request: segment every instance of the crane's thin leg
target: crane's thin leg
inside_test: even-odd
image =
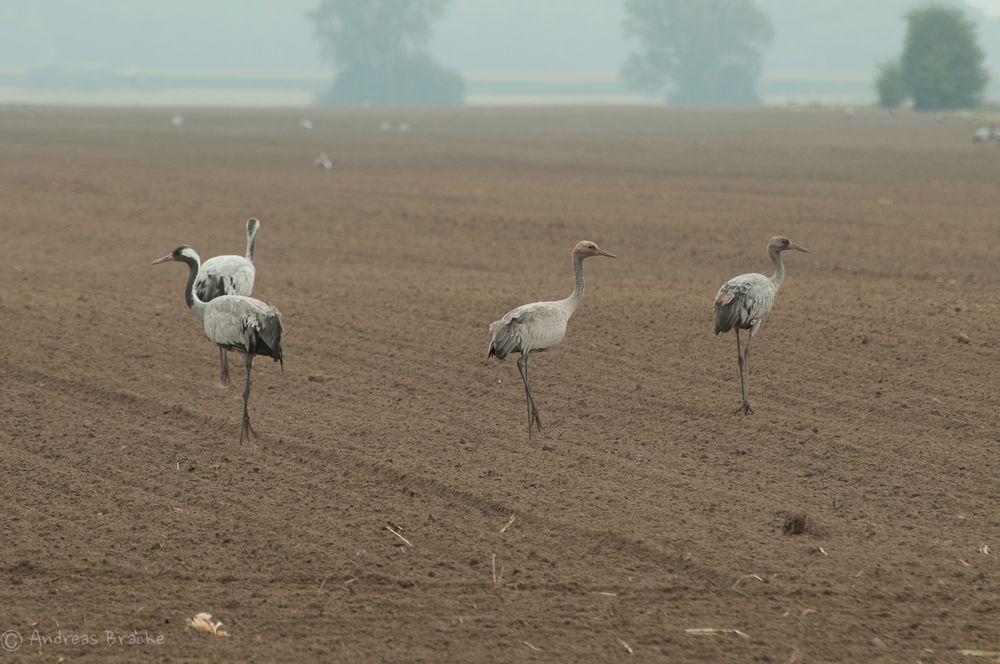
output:
[[[742,402],[741,406],[733,414],[743,412],[746,416],[752,413],[748,400],[747,379],[745,376],[745,358],[741,347],[739,327],[736,327],[736,333],[738,360],[740,375]]]
[[[540,419],[537,408],[534,403],[528,378],[528,354],[522,354],[517,363],[520,372],[524,383],[528,410],[528,428],[529,440],[533,437],[532,425],[535,424],[539,432],[542,430]]]
[[[251,426],[248,411],[248,402],[250,393],[251,381],[251,374],[253,363],[253,355],[245,355],[246,377],[245,387],[243,395],[243,413],[240,440],[241,445],[245,436],[249,441],[251,434],[255,434]]]
[[[229,384],[230,380],[227,351],[221,347],[219,349],[220,353],[221,373],[220,380],[221,384],[225,385]]]
[[[748,399],[749,391],[749,358],[753,339],[759,327],[759,321],[751,325],[748,334],[748,340],[743,352],[743,368],[745,375],[746,394],[744,406],[746,414],[748,415],[753,413],[753,409],[750,407]]]

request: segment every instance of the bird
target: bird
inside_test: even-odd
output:
[[[984,143],[993,138],[993,131],[990,127],[982,126],[977,129],[974,134],[972,140],[973,143]]]
[[[749,384],[748,360],[753,337],[757,333],[764,318],[770,313],[777,293],[784,279],[784,269],[781,253],[787,250],[795,250],[808,253],[806,249],[784,237],[771,237],[768,246],[768,252],[774,265],[774,274],[770,277],[755,273],[743,274],[728,280],[719,290],[714,301],[715,334],[725,333],[735,328],[743,405],[734,412],[749,415],[754,412],[748,400]],[[749,330],[745,351],[741,347],[739,329]]]
[[[321,152],[319,155],[314,158],[312,167],[325,170],[331,170],[333,166],[332,162],[326,154],[325,152]]]
[[[259,355],[270,357],[283,367],[282,337],[284,330],[281,313],[278,309],[258,299],[240,295],[220,295],[207,302],[199,298],[195,284],[201,265],[200,258],[196,251],[188,245],[181,245],[168,254],[154,261],[153,265],[171,261],[187,263],[189,270],[189,276],[185,287],[184,298],[188,306],[203,323],[205,336],[221,349],[238,353],[244,358],[246,373],[245,387],[243,395],[243,416],[239,443],[254,434],[248,412],[252,368],[254,357]]]
[[[512,352],[521,353],[517,363],[524,385],[528,410],[528,433],[530,441],[533,435],[532,424],[541,432],[542,427],[538,410],[533,398],[528,376],[528,358],[531,353],[543,352],[556,346],[563,340],[569,320],[581,302],[584,291],[583,259],[593,256],[617,257],[590,241],[579,241],[571,252],[576,281],[575,287],[570,296],[562,300],[537,302],[520,306],[508,312],[488,327],[492,335],[487,360],[494,356],[503,361]]]
[[[232,295],[251,296],[255,277],[254,252],[256,235],[260,227],[260,221],[256,218],[249,218],[246,223],[246,251],[244,256],[230,255],[221,255],[206,260],[199,271],[194,284],[198,297],[203,301],[208,302],[221,295]],[[225,385],[229,383],[229,369],[226,351],[220,347],[220,357],[221,369],[220,382]],[[197,317],[198,312],[193,310]]]

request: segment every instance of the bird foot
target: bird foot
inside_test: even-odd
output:
[[[538,413],[534,413],[528,421],[528,441],[535,437],[535,431],[531,427],[532,423],[538,428],[538,433],[542,433],[542,420],[538,418]]]
[[[748,402],[744,402],[739,408],[735,410],[733,414],[738,414],[742,412],[746,417],[752,414],[755,413]]]
[[[529,417],[528,428],[529,440],[533,439],[534,432],[532,427],[533,423],[536,426],[539,433],[542,431],[542,427],[541,423],[540,418],[537,412],[533,410]]]
[[[242,444],[245,437],[248,442],[251,440],[251,437],[255,437],[257,434],[252,428],[249,418],[244,418],[241,429],[240,442]]]

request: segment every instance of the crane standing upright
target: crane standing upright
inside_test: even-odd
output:
[[[780,253],[786,250],[795,250],[809,253],[806,249],[783,237],[772,237],[768,245],[768,251],[774,266],[774,274],[770,277],[755,273],[744,274],[729,280],[719,289],[714,302],[715,334],[723,333],[735,328],[743,405],[734,412],[749,415],[753,412],[748,400],[749,382],[748,360],[752,341],[763,320],[770,313],[775,298],[784,278],[784,268]],[[741,348],[739,329],[749,329],[748,339],[745,350]]]
[[[232,295],[251,296],[255,278],[254,252],[256,235],[260,227],[258,218],[249,218],[246,223],[246,251],[244,256],[232,255],[221,255],[208,259],[202,264],[194,284],[199,299],[208,302],[221,295]],[[226,349],[219,347],[221,370],[220,383],[229,384],[229,369]]]
[[[592,256],[603,256],[616,258],[616,256],[599,248],[594,242],[582,241],[576,244],[572,253],[576,284],[570,296],[562,300],[537,302],[520,306],[508,312],[500,319],[492,323],[489,328],[492,334],[488,356],[504,360],[512,351],[521,353],[517,363],[524,385],[528,410],[528,434],[531,439],[533,423],[540,433],[542,427],[537,407],[533,399],[528,377],[528,358],[531,353],[543,352],[559,344],[565,336],[568,321],[581,302],[584,290],[583,259]]]
[[[284,330],[280,312],[274,307],[254,298],[238,295],[219,295],[207,303],[198,296],[195,283],[201,265],[199,256],[192,247],[183,244],[169,254],[153,262],[154,265],[170,261],[186,263],[190,270],[184,294],[186,304],[203,323],[206,337],[221,349],[236,352],[243,356],[246,370],[246,378],[243,396],[243,417],[240,436],[240,443],[254,433],[250,421],[248,409],[253,361],[255,356],[262,355],[272,358],[283,365],[283,356],[281,341]]]

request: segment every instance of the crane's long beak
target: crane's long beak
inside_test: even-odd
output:
[[[617,258],[617,256],[613,254],[602,249],[598,248],[597,251],[597,255],[605,256],[608,257],[613,258]]]
[[[173,255],[169,254],[156,260],[151,263],[153,265],[159,264],[173,260]]]
[[[791,249],[797,250],[805,253],[809,253],[809,251],[805,248],[793,242],[789,242],[789,244],[788,248]]]

